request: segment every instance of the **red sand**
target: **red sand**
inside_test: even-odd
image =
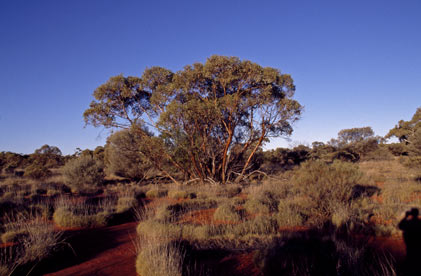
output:
[[[86,249],[91,256],[84,256],[89,259],[81,263],[47,275],[53,276],[63,276],[78,275],[82,276],[95,275],[108,275],[112,276],[129,275],[136,275],[135,266],[135,261],[136,255],[134,245],[134,241],[136,237],[136,222],[132,222],[120,225],[95,229],[88,236],[89,240],[81,240],[79,245],[72,245],[72,246],[78,256],[84,249]],[[112,243],[112,248],[103,248],[99,247],[98,250],[89,245],[94,245],[97,243]],[[83,245],[90,246],[87,248],[83,248]]]
[[[69,239],[77,255],[78,260],[76,265],[73,265],[53,273],[45,274],[51,276],[63,276],[78,275],[82,276],[101,275],[117,276],[124,275],[131,276],[136,276],[135,265],[135,260],[136,256],[134,242],[136,238],[136,221],[115,226],[99,228],[98,229],[74,230],[74,237]],[[252,253],[243,253],[241,254],[232,254],[219,261],[217,265],[225,271],[232,271],[231,275],[239,275],[243,276],[248,275],[256,276],[261,275],[260,271],[254,266]],[[399,263],[405,258],[405,246],[401,237],[390,237],[388,238],[372,238],[368,242],[392,254]],[[212,222],[215,209],[202,210],[194,211],[183,216],[180,221],[200,224],[204,224]],[[164,199],[151,200],[148,205],[153,208],[164,202],[169,203],[173,203],[178,200]],[[303,228],[290,229],[296,231],[304,231],[307,229]]]

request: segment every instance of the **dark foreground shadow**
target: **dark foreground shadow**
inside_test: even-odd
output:
[[[416,208],[414,208],[406,212],[404,219],[400,222],[398,226],[403,232],[403,237],[406,247],[407,254],[406,257],[406,261],[403,268],[407,276],[408,275],[421,275],[421,221],[419,217],[419,210]]]

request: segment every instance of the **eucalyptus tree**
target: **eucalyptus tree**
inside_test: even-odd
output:
[[[409,144],[411,143],[411,139],[416,134],[417,130],[421,129],[421,107],[416,109],[416,111],[412,118],[408,121],[400,120],[396,126],[389,131],[385,138],[389,138],[394,137],[398,138],[401,143]]]
[[[229,180],[240,180],[250,168],[256,152],[271,137],[289,136],[293,131],[292,124],[299,119],[303,108],[293,97],[295,89],[291,76],[271,67],[263,67],[255,63],[234,57],[212,56],[204,63],[194,63],[175,73],[161,67],[154,67],[146,69],[141,77],[114,76],[94,91],[94,100],[84,114],[85,123],[110,128],[126,128],[136,132],[142,144],[141,150],[144,157],[159,170],[175,181],[177,181],[165,167],[163,159],[190,179],[197,178],[201,180],[212,179],[224,183]]]

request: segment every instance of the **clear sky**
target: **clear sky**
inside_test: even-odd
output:
[[[336,135],[339,130],[353,127],[372,126],[377,135],[384,135],[401,119],[409,120],[417,107],[421,106],[421,0],[344,0],[318,1],[312,0],[240,1],[173,1],[41,0],[0,0],[0,151],[30,153],[44,144],[57,146],[65,153],[73,153],[76,148],[94,148],[105,143],[108,132],[100,128],[84,127],[82,114],[93,98],[91,92],[110,77],[119,74],[140,76],[146,67],[161,66],[176,71],[188,64],[203,62],[213,54],[233,56],[253,61],[263,66],[270,66],[292,75],[296,85],[296,99],[306,107],[303,117],[295,126],[292,141],[304,142],[321,141],[325,142]],[[289,142],[277,138],[268,147],[288,146]]]

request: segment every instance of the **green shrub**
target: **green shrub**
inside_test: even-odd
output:
[[[52,172],[46,167],[42,166],[38,164],[33,164],[25,168],[24,175],[26,177],[28,177],[34,179],[44,179],[51,176],[52,174]]]
[[[78,192],[83,191],[93,191],[97,190],[97,187],[102,184],[105,176],[103,169],[103,165],[98,161],[94,159],[88,155],[83,155],[75,159],[68,161],[62,169],[62,171],[66,184],[73,190]]]
[[[335,207],[341,204],[349,205],[352,199],[352,194],[354,187],[362,182],[362,174],[357,166],[351,163],[339,161],[336,161],[329,165],[321,161],[315,160],[317,161],[308,161],[302,164],[298,170],[296,170],[293,180],[295,187],[299,190],[300,194],[307,198],[308,201],[315,203],[315,210],[321,215],[329,219],[333,212]]]
[[[137,136],[135,131],[124,129],[126,130],[121,130],[114,133],[107,138],[107,142],[105,146],[104,156],[107,174],[113,174],[117,176],[133,179],[140,180],[145,178],[151,174],[151,165],[144,156],[140,152],[142,151],[139,150],[142,146],[139,136]]]

